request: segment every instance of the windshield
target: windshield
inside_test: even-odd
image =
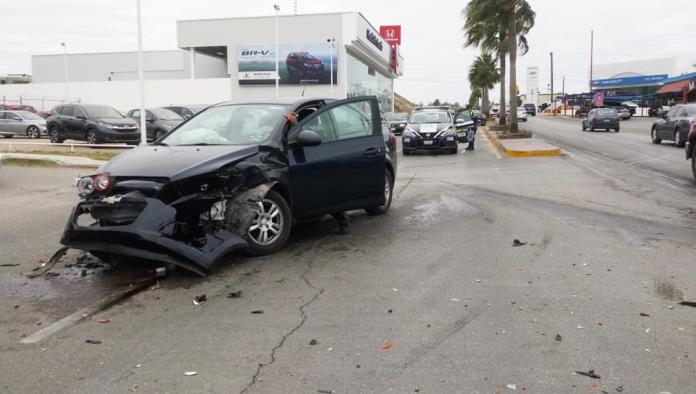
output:
[[[83,107],[87,113],[90,117],[99,118],[122,118],[124,117],[121,113],[114,109],[110,107],[106,106],[93,106],[87,105]]]
[[[164,109],[151,109],[150,111],[157,119],[162,120],[184,120],[181,116],[174,112],[170,110]]]
[[[229,105],[211,108],[188,121],[167,137],[162,142],[168,145],[249,145],[256,144],[266,141],[275,127],[286,120],[282,114],[290,109],[284,106],[267,104],[256,104],[252,105]]]
[[[452,122],[450,118],[449,113],[445,112],[417,112],[412,115],[409,123],[414,124],[437,123],[447,123]]]
[[[28,111],[17,111],[16,113],[21,117],[24,119],[29,120],[42,120],[44,119],[40,116]]]
[[[304,61],[311,60],[316,60],[316,59],[313,55],[309,54],[304,54],[299,58]]]
[[[388,113],[384,115],[388,121],[406,121],[408,118],[408,113]]]
[[[612,109],[600,109],[599,111],[598,109],[597,116],[600,117],[612,117],[617,115],[616,112],[616,110]]]

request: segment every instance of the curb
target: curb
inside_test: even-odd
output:
[[[509,150],[501,143],[496,134],[490,131],[487,126],[484,130],[487,137],[500,152],[502,154],[508,157],[515,158],[540,157],[561,157],[563,154],[560,148],[539,150]]]
[[[96,169],[104,164],[99,161],[87,158],[75,157],[76,158],[90,160],[85,162],[78,162],[70,159],[64,160],[61,158],[53,156],[42,156],[38,155],[26,156],[15,155],[11,153],[0,153],[0,162],[1,162],[7,165],[30,165],[34,164],[46,166],[51,166],[67,168],[85,168]]]

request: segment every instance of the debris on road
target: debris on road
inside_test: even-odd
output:
[[[250,314],[264,314],[264,311],[262,310],[255,310],[250,312],[252,313]]]
[[[317,393],[324,394],[331,394],[334,392],[331,390],[317,390]]]
[[[562,340],[562,336],[559,334],[558,333],[555,337],[555,340],[561,342]]]
[[[388,312],[390,314],[394,311],[391,309],[389,309]]]
[[[679,305],[692,307],[696,307],[696,302],[683,301],[679,303]]]
[[[640,316],[643,317],[649,317],[650,315],[646,313],[640,313]]]
[[[20,265],[21,264],[13,263],[2,263],[4,264],[0,264],[0,267],[15,267]]]
[[[392,348],[393,346],[393,344],[391,343],[384,343],[382,347],[383,350],[388,350]]]
[[[483,281],[479,279],[476,279],[477,284],[478,283],[481,283]]]
[[[99,340],[86,339],[88,340],[84,341],[88,344],[100,344],[103,342]]]
[[[227,298],[234,299],[236,299],[241,298],[242,294],[242,292],[240,289],[239,291],[228,293]]]
[[[618,386],[616,389],[617,392],[623,392],[624,389],[623,386]]]
[[[60,273],[52,271],[51,271],[44,273],[44,277],[47,278],[60,276]]]
[[[207,295],[203,294],[204,295],[201,295],[194,297],[193,302],[193,304],[197,306],[202,304],[206,302],[207,300]]]
[[[579,325],[577,325],[577,329],[583,329],[583,326]]]
[[[506,388],[512,390],[517,390],[517,388],[516,384],[507,384]]]
[[[316,339],[312,339],[309,343],[309,345],[314,346],[318,344],[318,341]]]
[[[25,275],[30,278],[35,278],[47,274],[55,265],[66,253],[69,248],[67,247],[63,247],[54,253],[54,255],[46,262],[40,263],[40,265],[38,270],[35,269],[34,272],[28,273]],[[38,260],[41,262],[43,260]]]
[[[593,369],[586,372],[582,371],[575,371],[575,373],[588,377],[595,379],[601,379],[601,376],[597,375]]]
[[[188,376],[195,376],[199,373],[195,371],[188,371],[183,373],[185,374],[183,375]]]
[[[527,244],[527,242],[520,241],[519,239],[514,239],[513,242],[512,246],[514,247],[518,247],[523,246]]]
[[[104,324],[110,323],[110,319],[102,319],[97,321],[99,322],[97,323]]]

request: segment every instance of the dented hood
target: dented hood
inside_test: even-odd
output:
[[[227,164],[240,161],[259,153],[259,147],[255,145],[251,146],[233,146],[229,145],[209,146],[173,146],[149,145],[123,152],[106,164],[101,170],[109,173],[115,177],[163,177],[174,181],[214,171]]]

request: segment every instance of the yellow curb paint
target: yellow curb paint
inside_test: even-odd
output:
[[[558,157],[562,155],[562,152],[560,148],[553,149],[539,150],[528,150],[523,151],[517,150],[510,150],[506,149],[495,135],[491,133],[489,129],[485,127],[484,132],[488,138],[498,149],[501,153],[508,157],[515,158],[540,157]]]

